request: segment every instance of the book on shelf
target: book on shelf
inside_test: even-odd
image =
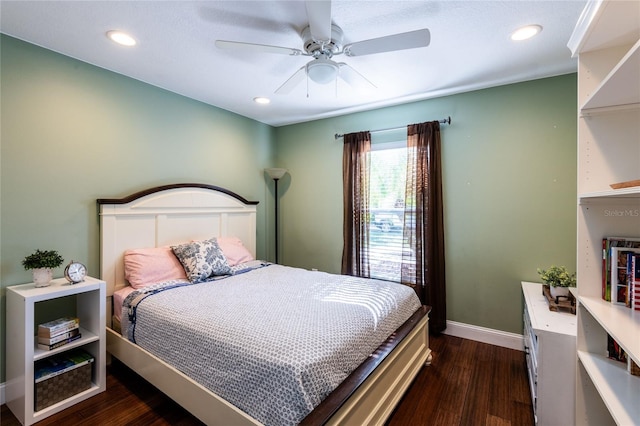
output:
[[[630,297],[629,305],[633,310],[640,311],[640,254],[632,254],[629,262],[628,263],[628,293]]]
[[[68,331],[78,327],[79,325],[79,319],[74,317],[63,317],[55,320],[44,323],[38,326],[38,337],[50,338]]]
[[[627,354],[618,343],[611,335],[607,334],[607,357],[610,359],[626,363],[627,361]]]
[[[61,347],[65,345],[81,338],[81,333],[77,333],[77,334],[71,337],[69,337],[65,339],[52,344],[46,344],[38,343],[38,348],[44,350],[52,350]]]
[[[610,279],[611,285],[611,301],[612,303],[624,305],[630,307],[631,294],[629,294],[628,287],[629,283],[628,279],[628,275],[631,268],[629,265],[633,258],[633,254],[640,253],[640,248],[612,247],[611,250],[611,275]]]
[[[38,383],[90,363],[94,361],[94,357],[85,351],[81,350],[75,350],[62,354],[56,355],[40,360],[36,361],[34,368],[34,373],[35,383]]]
[[[640,238],[632,237],[605,237],[602,241],[602,299],[608,301],[612,301],[612,270],[616,263],[615,261],[612,261],[612,249],[617,248],[624,248],[627,250],[640,249]]]
[[[628,373],[635,376],[640,376],[640,368],[636,362],[621,348],[617,341],[613,339],[611,335],[607,334],[607,357],[613,360],[621,362],[626,364],[626,368]]]
[[[51,345],[70,338],[80,334],[79,326],[77,324],[76,327],[72,329],[56,335],[49,338],[37,336],[37,343],[45,345]]]

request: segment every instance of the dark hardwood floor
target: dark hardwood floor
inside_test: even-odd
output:
[[[451,425],[524,426],[534,425],[524,353],[473,341],[444,335],[429,337],[434,356],[431,367],[423,368],[388,422],[388,426],[421,425],[447,426]],[[107,368],[107,391],[40,422],[38,426],[59,425],[202,425],[199,421],[123,365],[117,362]],[[6,405],[1,406],[0,421],[3,426],[20,425]]]

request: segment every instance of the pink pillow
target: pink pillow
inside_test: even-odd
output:
[[[165,247],[147,248],[127,250],[124,254],[124,265],[125,277],[132,287],[139,288],[147,286],[155,283],[179,279],[187,279],[184,268],[174,254],[170,246]]]
[[[253,260],[255,259],[246,247],[245,247],[240,239],[236,237],[217,237],[217,241],[220,248],[227,259],[229,266],[234,266],[241,263]]]

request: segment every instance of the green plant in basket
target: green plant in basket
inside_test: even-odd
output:
[[[544,283],[549,285],[552,287],[576,287],[576,273],[569,273],[565,266],[552,266],[545,270],[538,268],[537,271],[541,278]]]
[[[23,259],[22,264],[25,269],[26,270],[44,268],[51,268],[51,269],[59,267],[64,261],[63,257],[59,255],[58,251],[52,250],[48,250],[42,251],[38,249],[32,254],[27,256]]]

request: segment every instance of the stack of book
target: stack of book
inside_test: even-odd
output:
[[[603,239],[603,264],[602,287],[602,298],[613,303],[622,305],[640,311],[640,238],[607,237]]]
[[[63,346],[73,341],[81,338],[81,335],[79,327],[79,319],[72,317],[65,317],[41,324],[38,327],[38,331],[37,340],[39,349],[50,350]]]

